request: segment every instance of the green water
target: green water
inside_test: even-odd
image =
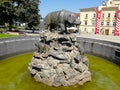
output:
[[[31,77],[27,68],[28,66],[28,64],[31,60],[32,56],[31,52],[30,54],[25,54],[9,58],[5,60],[0,61],[0,90],[120,90],[120,67],[108,61],[101,58],[95,57],[96,56],[87,55],[89,59],[89,63],[90,65],[89,67],[92,74],[92,81],[90,82],[85,83],[83,86],[75,85],[76,86],[64,87],[62,86],[57,88],[55,87],[51,87],[44,85],[45,84],[35,82],[33,78]]]

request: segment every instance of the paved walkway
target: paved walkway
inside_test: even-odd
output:
[[[108,35],[101,35],[89,34],[81,34],[77,36],[80,37],[93,39],[96,39],[108,41],[119,43],[120,43],[120,36],[116,36]]]
[[[119,43],[120,43],[120,36],[116,36],[108,35],[103,35],[89,34],[78,34],[78,37],[88,38],[92,39],[96,39],[108,41]],[[27,36],[39,36],[39,34],[26,33]],[[10,32],[8,33],[13,34],[20,35],[18,33]]]

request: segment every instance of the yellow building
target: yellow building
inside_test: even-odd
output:
[[[120,0],[107,0],[107,2],[105,2],[103,1],[101,6],[102,8],[102,13],[101,17],[100,30],[99,32],[101,33],[99,34],[112,35],[114,34],[115,25],[116,21],[116,13],[118,9],[119,3],[120,5]],[[92,8],[84,8],[80,10],[80,19],[81,23],[80,28],[81,33],[84,33],[95,34],[96,19],[98,7],[94,7]]]

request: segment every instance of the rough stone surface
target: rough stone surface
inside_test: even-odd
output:
[[[85,55],[84,57],[84,51],[81,46],[77,44],[76,39],[76,33],[62,34],[61,34],[57,32],[46,32],[40,36],[40,40],[39,42],[35,44],[38,50],[39,51],[34,52],[34,54],[32,60],[29,64],[28,68],[31,74],[36,81],[41,82],[50,86],[56,86],[54,87],[63,86],[69,86],[77,84],[82,85],[86,82],[89,81],[91,81],[91,74],[88,68],[88,59]]]

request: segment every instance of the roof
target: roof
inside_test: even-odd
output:
[[[86,8],[80,9],[80,12],[86,12],[97,11],[97,8],[99,7],[94,7],[90,8]],[[111,11],[115,10],[115,11],[119,8],[115,6],[116,7],[102,7],[102,10],[105,11]]]
[[[86,8],[80,9],[80,12],[90,11],[94,11],[98,8],[96,7],[92,7],[90,8]]]
[[[76,16],[80,17],[80,13],[76,13]]]

